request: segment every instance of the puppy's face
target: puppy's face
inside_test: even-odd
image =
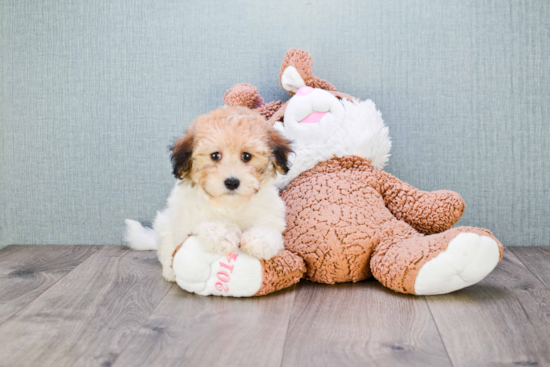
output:
[[[209,198],[212,204],[218,206],[237,206],[249,200],[251,196],[259,191],[264,181],[274,176],[276,170],[285,174],[288,170],[287,156],[291,150],[289,142],[267,124],[262,116],[244,107],[226,107],[217,109],[207,114],[199,116],[188,129],[183,137],[177,140],[172,150],[172,160],[174,168],[174,174],[178,179],[190,181],[193,185],[200,185]]]

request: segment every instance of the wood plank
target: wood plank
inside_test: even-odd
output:
[[[500,365],[550,365],[550,292],[525,266],[511,251],[505,250],[504,260],[481,282],[468,288],[447,295],[427,297],[428,303],[454,366]]]
[[[241,299],[236,298],[206,297],[188,293],[174,286],[147,322],[139,331],[136,337],[116,362],[115,366],[240,366],[280,366],[286,333],[294,296],[294,286],[267,296]]]
[[[8,246],[0,251],[0,325],[40,295],[99,249],[99,246],[30,246]]]
[[[390,366],[413,366],[423,365],[446,366],[450,365],[445,349],[424,298],[399,294],[385,288],[375,281],[368,281],[354,284],[325,285],[308,283],[300,283],[297,290],[285,347],[283,366],[350,366],[367,365]]]
[[[104,246],[25,308],[19,312],[0,326],[0,366],[70,366],[93,365],[109,366],[121,352],[167,292],[172,285],[162,279],[159,264],[155,253],[151,251],[141,252],[132,251],[118,246]]]
[[[550,289],[550,247],[511,247],[513,248],[506,248],[511,251],[538,279]]]

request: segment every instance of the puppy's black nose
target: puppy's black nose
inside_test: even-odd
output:
[[[234,178],[229,178],[224,181],[225,186],[230,190],[234,190],[238,188],[240,184],[240,182],[238,179]]]

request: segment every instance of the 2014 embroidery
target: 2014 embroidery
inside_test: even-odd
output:
[[[217,275],[218,281],[215,285],[216,290],[220,292],[225,291],[223,292],[228,292],[229,288],[227,284],[230,281],[232,272],[233,272],[234,265],[229,265],[232,261],[236,261],[238,254],[231,253],[226,256],[226,260],[229,264],[224,263],[220,261],[220,267],[227,269],[229,273],[227,271],[223,270],[218,271]]]

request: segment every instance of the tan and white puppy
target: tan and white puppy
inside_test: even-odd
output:
[[[126,220],[127,230],[125,238],[131,248],[139,250],[158,249],[159,259],[162,265],[164,279],[175,282],[175,275],[171,267],[174,250],[191,235],[195,235],[206,251],[216,253],[232,253],[239,247],[245,252],[258,259],[270,259],[284,248],[282,234],[285,228],[285,206],[274,184],[276,173],[284,174],[289,170],[287,160],[291,150],[290,143],[268,124],[260,114],[244,107],[222,107],[196,118],[183,136],[175,142],[172,148],[173,173],[178,179],[167,201],[167,207],[157,214],[152,230],[143,228],[137,221]]]

